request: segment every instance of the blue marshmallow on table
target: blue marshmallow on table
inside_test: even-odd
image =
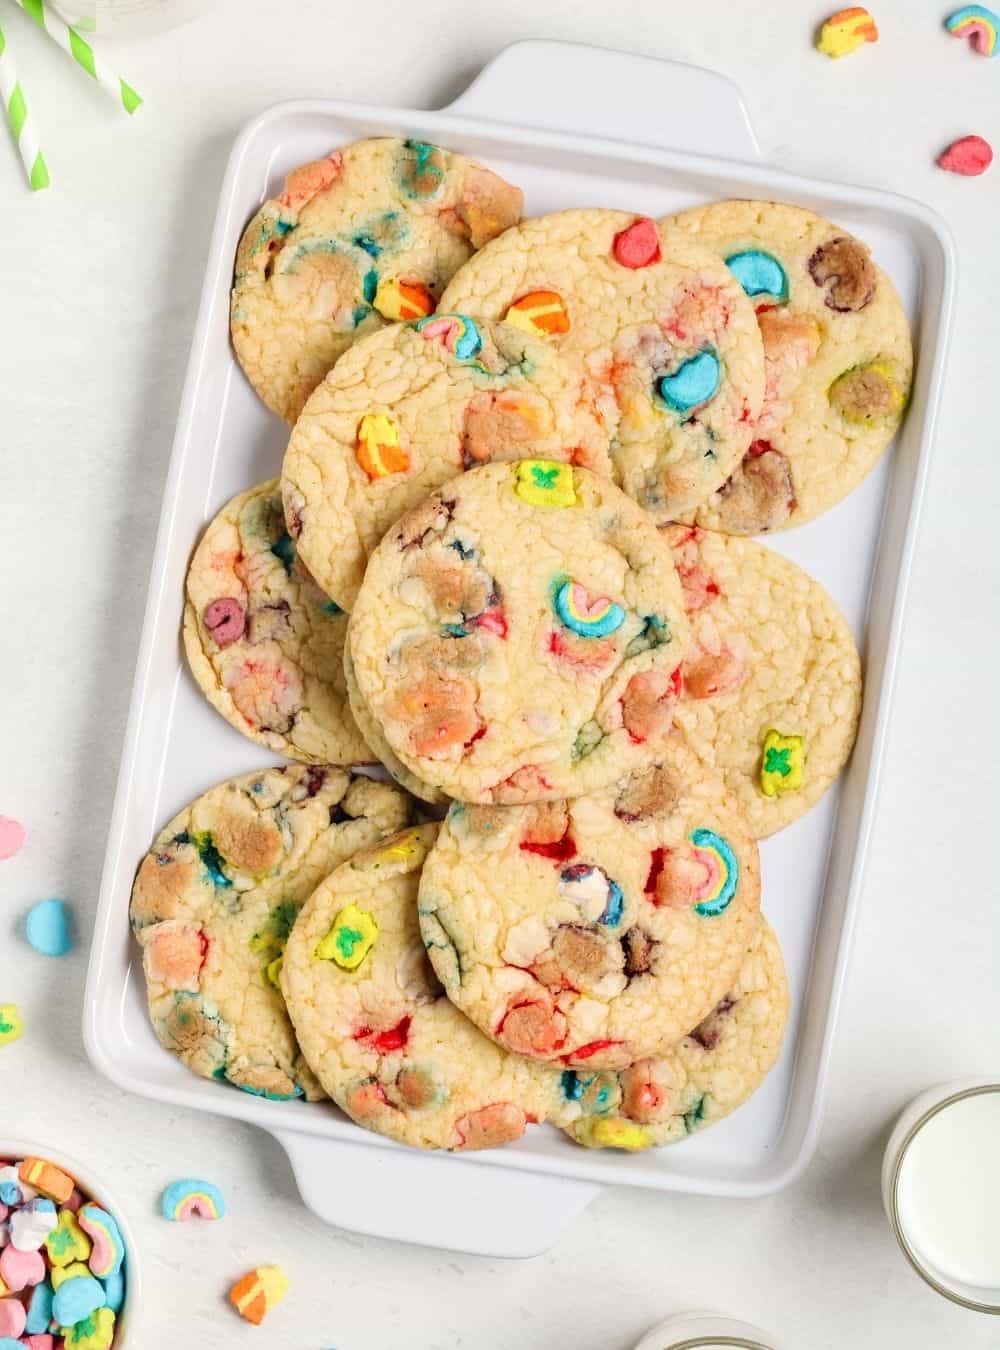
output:
[[[52,1310],[54,1320],[61,1326],[68,1327],[80,1322],[105,1305],[105,1292],[100,1282],[92,1275],[74,1277],[61,1284],[54,1296]]]
[[[4,1336],[0,1338],[0,1350],[24,1350],[24,1341]]]
[[[63,899],[53,898],[38,902],[28,913],[25,924],[25,934],[30,945],[41,954],[53,957],[60,957],[69,953],[73,946],[68,913]]]

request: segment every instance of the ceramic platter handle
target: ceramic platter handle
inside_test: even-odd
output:
[[[275,1135],[286,1150],[304,1203],[326,1222],[358,1233],[492,1257],[525,1258],[546,1252],[602,1188],[589,1183],[477,1162],[473,1158],[424,1153],[378,1140],[377,1146],[341,1142],[280,1130]]]

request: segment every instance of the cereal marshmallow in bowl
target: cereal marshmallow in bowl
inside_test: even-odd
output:
[[[122,1209],[105,1184],[72,1159],[21,1140],[0,1138],[0,1347],[27,1346],[34,1350],[121,1350],[137,1346],[135,1310],[139,1303],[140,1280],[133,1236]]]

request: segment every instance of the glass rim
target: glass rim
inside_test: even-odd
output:
[[[942,1111],[962,1100],[987,1093],[1000,1093],[1000,1082],[978,1084],[955,1091],[927,1108],[908,1130],[897,1150],[890,1177],[889,1194],[889,1218],[897,1243],[912,1269],[935,1291],[952,1302],[969,1310],[1000,1316],[1000,1302],[983,1302],[969,1298],[944,1284],[929,1271],[905,1235],[899,1216],[898,1191],[902,1166],[911,1145],[921,1129]],[[683,1346],[676,1350],[686,1350]]]
[[[730,1350],[774,1350],[774,1348],[756,1340],[726,1335],[711,1334],[709,1339],[702,1335],[665,1345],[663,1350],[715,1350],[715,1347],[725,1347]]]

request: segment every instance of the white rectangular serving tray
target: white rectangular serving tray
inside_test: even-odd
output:
[[[241,1118],[272,1132],[286,1147],[307,1204],[330,1222],[358,1231],[472,1252],[523,1256],[543,1251],[602,1186],[619,1184],[732,1196],[759,1196],[789,1183],[807,1165],[818,1134],[831,1046],[873,823],[907,588],[944,367],[955,275],[951,237],[937,216],[919,203],[877,191],[805,179],[762,164],[738,90],[723,77],[696,68],[568,44],[527,42],[506,49],[450,109],[430,113],[317,100],[284,104],[262,114],[237,138],[224,180],[165,494],[92,949],[84,1012],[85,1043],[96,1067],[122,1087],[165,1102]],[[420,138],[473,155],[524,187],[528,215],[573,206],[619,207],[657,217],[706,199],[734,197],[781,199],[811,207],[863,236],[898,286],[913,324],[918,356],[912,401],[897,445],[858,491],[818,520],[768,541],[818,578],[841,604],[860,643],[866,664],[866,701],[853,760],[837,787],[806,818],[763,845],[764,908],[780,936],[790,972],[794,1009],[783,1056],[762,1090],[733,1116],[676,1147],[635,1155],[584,1151],[548,1126],[499,1151],[468,1157],[424,1155],[365,1133],[330,1106],[262,1101],[193,1076],[159,1048],[146,1016],[141,966],[129,938],[128,905],[134,869],[160,826],[215,781],[258,767],[270,758],[223,722],[197,691],[184,665],[178,638],[186,565],[203,525],[230,495],[277,473],[288,430],[259,402],[237,368],[228,342],[228,298],[235,247],[245,222],[291,167],[372,134]]]

